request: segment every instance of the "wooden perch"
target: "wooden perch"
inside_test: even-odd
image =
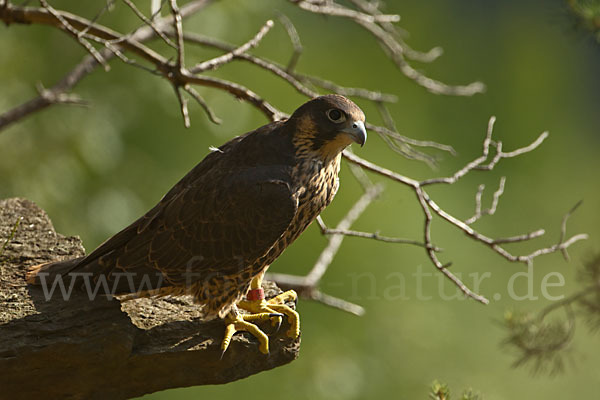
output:
[[[74,290],[68,301],[64,301],[59,288],[50,301],[46,300],[41,286],[28,286],[24,279],[27,267],[38,263],[84,255],[84,250],[78,237],[67,237],[56,233],[46,213],[29,200],[16,198],[0,201],[0,389],[0,399],[60,398],[65,399],[125,399],[169,388],[226,383],[291,362],[298,356],[300,343],[286,337],[286,326],[270,337],[270,353],[267,357],[259,352],[257,341],[248,334],[236,334],[224,357],[220,359],[220,346],[225,326],[220,320],[207,322],[200,320],[198,307],[185,297],[156,299],[140,299],[124,302],[99,296],[91,302],[86,294]],[[274,284],[268,282],[265,287],[266,296],[271,297],[281,292]],[[268,333],[271,326],[262,327]]]

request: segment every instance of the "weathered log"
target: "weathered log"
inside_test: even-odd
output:
[[[140,299],[124,302],[100,296],[91,301],[86,293],[75,291],[65,301],[58,286],[48,302],[42,286],[30,286],[25,283],[25,272],[29,266],[49,261],[80,256],[85,252],[79,239],[58,234],[44,211],[28,200],[16,198],[0,201],[0,399],[43,399],[125,399],[169,388],[226,383],[291,362],[298,356],[299,342],[286,337],[287,326],[270,336],[270,355],[259,353],[257,340],[247,334],[236,334],[227,352],[221,360],[220,344],[225,330],[221,320],[201,321],[199,309],[186,297],[155,299]],[[281,292],[273,283],[267,283],[264,288],[269,297]],[[271,326],[262,327],[268,332]]]

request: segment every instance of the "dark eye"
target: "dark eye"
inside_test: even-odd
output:
[[[330,120],[335,123],[339,123],[344,122],[346,118],[344,113],[341,111],[337,109],[331,109],[326,112],[326,114],[329,119]]]

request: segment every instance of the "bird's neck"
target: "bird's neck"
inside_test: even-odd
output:
[[[299,143],[294,143],[296,150],[296,158],[303,161],[318,163],[325,167],[333,163],[339,163],[341,156],[341,151],[339,147],[334,144],[327,144],[316,150],[312,148],[312,143],[305,144]]]

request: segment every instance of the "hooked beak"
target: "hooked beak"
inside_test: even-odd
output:
[[[346,133],[352,138],[352,140],[358,144],[362,147],[365,143],[367,138],[367,134],[364,122],[359,120],[351,122],[344,128],[340,131]]]

